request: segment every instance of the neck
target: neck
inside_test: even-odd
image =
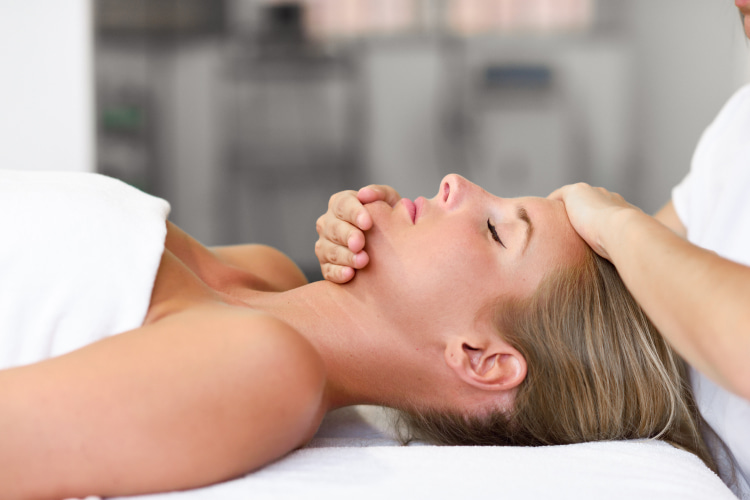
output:
[[[327,383],[324,398],[326,410],[357,404],[374,404],[395,407],[403,406],[426,390],[419,368],[421,359],[434,359],[435,353],[426,352],[441,347],[420,345],[411,336],[404,333],[404,327],[393,323],[379,310],[376,298],[363,286],[357,286],[356,279],[348,285],[338,285],[322,281],[280,293],[260,294],[247,301],[249,307],[267,312],[292,326],[312,344],[322,358],[327,371]]]

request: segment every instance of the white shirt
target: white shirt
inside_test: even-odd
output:
[[[672,198],[677,214],[687,230],[688,241],[712,251],[727,259],[750,266],[750,85],[738,91],[728,102],[704,133],[696,149],[689,174],[673,189]],[[743,497],[750,497],[750,436],[750,402],[724,390],[693,369],[691,377],[698,405],[703,416],[732,452]],[[746,359],[750,364],[750,352]]]

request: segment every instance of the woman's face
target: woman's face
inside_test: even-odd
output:
[[[504,297],[526,297],[532,294],[546,274],[558,266],[574,265],[583,258],[586,246],[569,223],[562,201],[532,197],[507,199],[495,196],[460,176],[451,173],[441,181],[437,195],[431,199],[419,198],[413,203],[404,198],[394,208],[380,201],[367,206],[374,219],[374,226],[367,236],[368,253],[372,256],[370,265],[375,287],[382,287],[392,300],[392,307],[404,309],[403,313],[415,318],[423,316],[433,319],[454,318],[460,310],[474,316],[484,306]]]
[[[750,0],[735,0],[735,3],[743,17],[743,21],[745,32],[747,37],[750,38]]]

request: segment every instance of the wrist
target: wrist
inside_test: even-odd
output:
[[[606,223],[603,230],[600,234],[601,244],[612,262],[616,264],[621,254],[628,249],[642,241],[642,231],[654,220],[638,208],[632,207],[622,207],[616,209],[607,219]]]

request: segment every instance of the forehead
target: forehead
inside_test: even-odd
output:
[[[540,261],[540,264],[553,265],[564,265],[579,262],[583,257],[588,246],[577,233],[570,222],[564,205],[561,201],[537,197],[524,197],[512,199],[517,209],[523,207],[528,215],[533,231],[527,252],[529,258]]]

